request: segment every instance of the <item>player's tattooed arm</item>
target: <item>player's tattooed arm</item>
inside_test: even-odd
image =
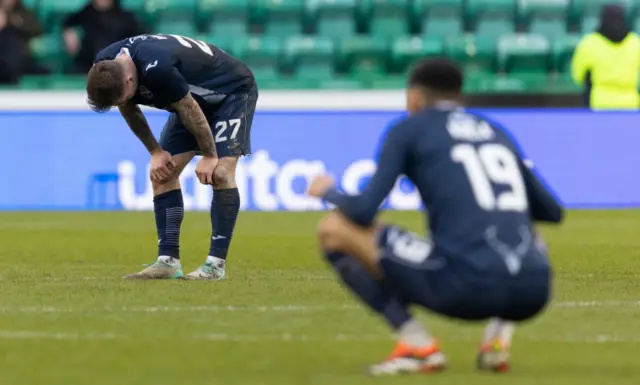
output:
[[[145,116],[139,106],[133,103],[127,103],[118,107],[121,114],[128,124],[131,130],[140,140],[151,154],[161,148],[159,144],[151,131]]]
[[[189,131],[193,134],[196,139],[203,156],[210,157],[217,157],[216,149],[213,135],[206,117],[199,105],[193,98],[189,92],[183,99],[173,104],[173,106],[178,113],[183,123]]]

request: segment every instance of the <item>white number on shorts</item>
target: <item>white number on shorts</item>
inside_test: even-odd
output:
[[[235,139],[241,126],[241,119],[230,119],[227,124],[227,121],[220,121],[216,123],[215,127],[216,133],[215,138],[215,142],[218,143],[227,141],[229,138],[223,135],[229,126],[233,128],[230,137],[231,141]]]
[[[392,247],[394,255],[413,264],[419,264],[425,261],[428,257],[432,249],[431,244],[423,239],[411,234],[402,234],[393,241]]]
[[[480,208],[489,211],[493,210],[522,212],[528,208],[528,204],[525,187],[516,157],[511,151],[501,144],[489,143],[481,146],[477,149],[469,144],[460,144],[453,147],[450,155],[454,161],[463,165],[472,188],[476,200]],[[508,186],[508,190],[496,195],[493,189],[492,183]]]

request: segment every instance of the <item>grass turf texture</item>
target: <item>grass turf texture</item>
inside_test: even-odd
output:
[[[14,385],[191,384],[413,384],[536,384],[637,384],[640,373],[636,355],[640,340],[639,240],[640,211],[571,212],[563,229],[543,228],[556,268],[555,303],[545,316],[517,330],[513,352],[513,372],[502,377],[475,373],[473,363],[482,327],[451,323],[421,312],[421,317],[439,339],[451,362],[448,372],[427,378],[421,376],[372,380],[363,374],[364,367],[385,357],[394,344],[383,322],[371,316],[340,288],[316,251],[314,232],[319,213],[241,213],[230,257],[226,282],[149,281],[123,281],[120,276],[140,269],[140,264],[154,261],[156,240],[152,213],[0,213],[0,384]],[[182,233],[183,267],[187,273],[205,259],[210,233],[207,213],[187,213]],[[385,218],[419,231],[423,227],[419,213],[389,213]]]

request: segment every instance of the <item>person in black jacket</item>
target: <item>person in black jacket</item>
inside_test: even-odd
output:
[[[49,70],[36,63],[32,58],[29,45],[31,39],[42,34],[43,30],[35,15],[28,8],[24,6],[20,0],[0,0],[0,83],[15,84],[23,74],[47,74]]]
[[[0,8],[0,84],[16,84],[20,77],[22,68],[21,51],[21,40],[19,30],[14,26],[9,23],[9,17],[7,12]]]
[[[91,0],[84,8],[68,17],[64,23],[64,29],[63,36],[67,52],[75,58],[75,65],[70,71],[76,73],[85,73],[92,67],[94,58],[100,50],[115,42],[131,36],[137,35],[143,32],[137,19],[133,13],[122,9],[119,0]],[[81,41],[76,29],[81,28],[84,32],[84,36]]]

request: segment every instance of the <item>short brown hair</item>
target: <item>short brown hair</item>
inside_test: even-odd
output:
[[[124,70],[121,65],[114,60],[109,60],[96,63],[88,73],[87,86],[88,103],[93,111],[100,112],[106,112],[110,110],[124,94],[125,82],[125,77]]]

